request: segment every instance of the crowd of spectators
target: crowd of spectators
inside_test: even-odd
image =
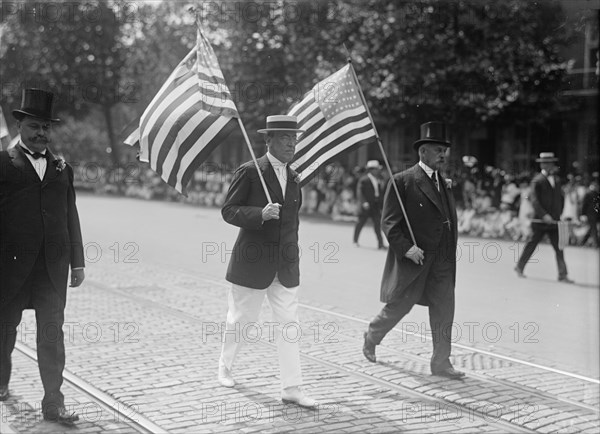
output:
[[[512,174],[491,166],[478,167],[475,161],[466,159],[465,164],[449,173],[457,206],[459,234],[487,238],[496,238],[524,242],[531,235],[531,221],[533,210],[530,200],[530,182],[535,172]],[[77,187],[105,194],[114,194],[140,198],[183,202],[201,206],[220,207],[223,203],[233,175],[233,168],[210,166],[202,168],[196,172],[187,189],[187,196],[183,196],[165,183],[146,164],[133,163],[117,170],[110,170],[99,167],[80,167],[75,173]],[[356,185],[363,171],[360,167],[348,169],[334,162],[313,178],[303,189],[303,202],[301,210],[302,214],[320,216],[338,221],[355,221],[359,204],[356,200]],[[565,203],[561,219],[570,221],[571,245],[597,245],[595,238],[587,236],[590,227],[583,208],[584,198],[594,187],[589,186],[595,183],[597,196],[598,172],[585,176],[575,173],[569,173],[563,181]],[[384,172],[381,185],[387,184],[388,178]]]

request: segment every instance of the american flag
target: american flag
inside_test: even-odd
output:
[[[131,145],[139,142],[140,148],[139,160],[145,162],[149,162],[152,169],[156,172],[171,186],[184,195],[186,187],[192,177],[195,170],[207,159],[209,155],[238,125],[236,118],[239,116],[211,45],[199,29],[196,47],[180,62],[146,109],[140,119],[139,128],[129,135],[124,142]]]
[[[299,138],[292,166],[300,175],[300,186],[305,185],[316,172],[318,168],[340,153],[370,142],[375,140],[376,135],[366,109],[361,98],[360,91],[353,77],[350,64],[347,65],[315,85],[312,90],[308,92],[300,102],[290,109],[288,114],[298,117],[298,128],[306,130]]]

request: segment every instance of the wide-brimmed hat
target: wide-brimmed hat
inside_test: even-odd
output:
[[[465,166],[468,167],[473,167],[478,163],[478,159],[474,156],[466,155],[462,157],[462,161]]]
[[[366,166],[365,166],[367,170],[370,169],[381,169],[382,167],[379,161],[377,160],[369,160],[368,162],[367,160]]]
[[[13,110],[12,113],[15,118],[20,121],[26,116],[30,116],[53,122],[60,122],[59,118],[53,118],[52,114],[53,100],[54,96],[53,93],[40,89],[23,89],[22,96],[21,108]]]
[[[271,131],[284,131],[301,133],[305,131],[297,127],[297,119],[295,116],[283,115],[272,115],[267,117],[266,122],[266,128],[257,130],[258,133],[267,133]]]
[[[539,156],[535,161],[540,163],[547,162],[556,162],[559,160],[555,156],[553,152],[541,152]]]
[[[440,144],[449,147],[451,146],[447,133],[446,124],[442,122],[433,121],[425,123],[420,126],[420,139],[413,143],[413,147],[416,151],[422,145],[427,143]]]

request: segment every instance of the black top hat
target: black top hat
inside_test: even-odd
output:
[[[272,115],[267,117],[266,124],[266,128],[257,130],[258,133],[267,133],[270,131],[281,131],[301,133],[305,131],[297,128],[297,119],[295,116],[283,115]]]
[[[13,116],[20,121],[26,116],[30,116],[53,122],[60,122],[60,119],[54,118],[52,117],[53,93],[39,89],[24,89],[22,93],[22,100],[20,109],[12,111]]]
[[[451,146],[451,144],[447,137],[447,131],[445,123],[441,122],[434,121],[425,123],[420,126],[420,139],[413,143],[413,149],[418,150],[420,146],[427,143],[440,144],[446,146]]]

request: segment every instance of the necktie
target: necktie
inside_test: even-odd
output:
[[[431,179],[432,179],[437,190],[439,191],[439,185],[437,179],[436,173],[435,170],[432,174]]]
[[[33,157],[36,160],[40,158],[46,158],[46,154],[41,153],[37,152],[32,152],[29,150],[23,147],[20,148],[26,153]]]

